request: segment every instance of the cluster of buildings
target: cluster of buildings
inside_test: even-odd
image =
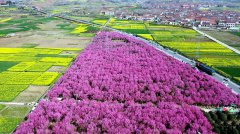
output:
[[[0,0],[0,6],[8,6],[14,4],[15,4],[20,1],[18,0]]]
[[[123,10],[118,10],[113,13],[117,18],[124,19],[132,20],[149,21],[164,24],[176,25],[189,26],[189,27],[194,26],[205,28],[231,29],[239,30],[240,24],[240,11],[231,11],[238,8],[233,5],[222,5],[218,3],[178,3],[176,2],[158,3],[154,1],[153,2],[149,2],[142,4],[140,8],[133,11]]]

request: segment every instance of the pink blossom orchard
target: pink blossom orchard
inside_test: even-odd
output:
[[[27,120],[18,127],[16,133],[77,133],[169,133],[177,134],[180,133],[188,133],[190,134],[198,132],[205,134],[212,133],[212,127],[199,109],[193,105],[228,105],[232,103],[239,104],[240,100],[240,96],[233,94],[230,90],[220,83],[208,76],[203,74],[155,49],[143,42],[128,36],[115,32],[100,32],[94,39],[92,43],[80,54],[75,62],[59,80],[47,95],[48,101],[42,101],[35,110],[29,115]]]
[[[73,134],[78,133],[114,133],[161,133],[180,134],[184,132],[192,134],[198,131],[207,134],[211,134],[212,127],[204,116],[199,109],[193,106],[184,105],[180,106],[170,102],[162,102],[154,106],[152,103],[141,104],[131,103],[131,102],[123,104],[121,103],[113,102],[83,101],[77,102],[73,99],[68,100],[58,101],[45,102],[47,101],[42,101],[34,112],[30,114],[27,121],[21,124],[21,125],[17,130],[16,134],[31,133],[40,133],[44,134],[49,133],[65,134],[69,133]]]
[[[102,33],[98,35],[85,51],[79,55],[76,61],[66,73],[53,88],[47,96],[51,99],[61,97],[65,99],[74,98],[78,100],[82,100],[115,101],[121,102],[128,101],[134,101],[137,103],[142,103],[151,102],[155,103],[163,101],[170,102],[175,102],[179,104],[185,103],[190,104],[213,105],[228,105],[232,103],[238,104],[240,101],[239,96],[235,95],[226,87],[208,76],[201,73],[193,69],[188,65],[182,63],[151,47],[143,42],[121,34],[113,32],[109,33],[102,32]]]

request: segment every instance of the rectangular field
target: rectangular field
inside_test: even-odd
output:
[[[50,68],[56,66],[67,68],[68,66],[73,60],[76,56],[76,53],[80,53],[80,49],[72,48],[50,48],[52,49],[44,48],[0,48],[0,63],[5,65],[1,67],[0,78],[0,91],[1,89],[0,101],[8,102],[14,100],[20,93],[26,89],[31,85],[46,86],[50,86],[61,74],[57,72],[47,72]]]

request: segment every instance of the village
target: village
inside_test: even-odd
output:
[[[137,6],[133,6],[131,5],[118,8],[105,5],[99,9],[94,9],[94,12],[98,14],[113,17],[115,17],[119,19],[132,20],[145,21],[157,23],[159,24],[174,25],[189,27],[195,26],[199,28],[210,29],[220,29],[225,30],[240,31],[240,7],[233,3],[227,2],[222,3],[200,2],[187,2],[189,3],[179,1],[177,2],[171,1],[167,2],[146,1],[142,3],[137,3],[136,2]],[[22,4],[23,0],[0,0],[0,6],[8,6],[14,4],[18,4],[18,5]],[[77,9],[73,8],[71,14],[78,14]],[[89,12],[94,13],[89,10],[83,12],[86,14]],[[69,4],[67,3],[62,3],[58,1],[57,4]]]
[[[240,24],[240,11],[235,11],[232,9],[240,9],[240,8],[231,4],[225,4],[219,3],[219,4],[207,2],[191,3],[166,2],[162,2],[158,4],[155,2],[146,2],[142,4],[140,8],[132,12],[119,10],[113,13],[111,10],[106,13],[110,15],[114,14],[118,18],[122,19],[135,20],[155,22],[160,24],[179,25],[189,27],[195,26],[201,28],[227,29],[234,30],[239,30]],[[227,10],[218,10],[218,8],[223,8]]]

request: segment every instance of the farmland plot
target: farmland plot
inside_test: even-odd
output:
[[[40,97],[42,97],[53,83],[57,80],[69,65],[75,58],[77,53],[79,53],[81,49],[73,48],[0,48],[0,65],[5,64],[7,65],[1,66],[0,79],[0,102],[26,103],[37,102]],[[6,105],[0,105],[0,133],[11,133],[16,127],[23,119],[32,107],[33,106],[25,106],[15,107]],[[49,69],[53,67],[60,67],[65,69],[60,72],[53,70]]]

